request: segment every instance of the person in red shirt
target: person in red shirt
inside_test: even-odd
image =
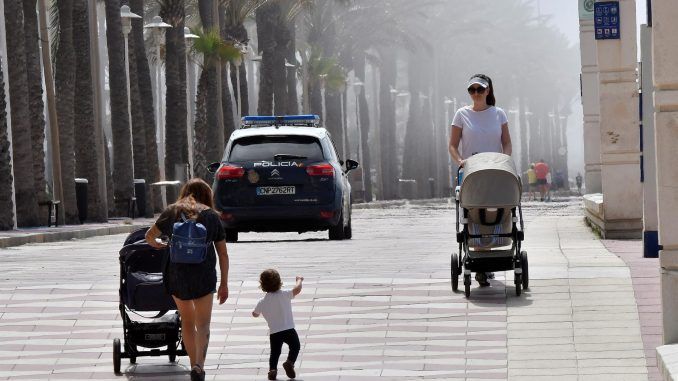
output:
[[[536,163],[534,169],[537,179],[537,184],[538,184],[541,197],[541,201],[544,201],[544,198],[547,192],[548,181],[547,180],[547,176],[550,170],[548,165],[544,162],[541,158],[537,164]]]

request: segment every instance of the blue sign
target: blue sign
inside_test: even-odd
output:
[[[608,1],[604,2],[595,2],[594,16],[595,38],[597,40],[612,39],[620,39],[620,9],[618,1]]]

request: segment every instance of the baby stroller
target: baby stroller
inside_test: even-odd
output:
[[[453,253],[451,257],[451,271],[452,289],[457,292],[459,279],[463,269],[465,292],[466,298],[470,297],[471,281],[471,273],[503,271],[514,270],[514,281],[517,295],[521,295],[521,288],[528,289],[529,283],[527,252],[521,250],[521,243],[524,239],[524,229],[521,205],[522,186],[514,163],[510,156],[499,153],[479,153],[466,160],[461,183],[455,190],[457,218],[456,226],[459,254]]]
[[[135,364],[137,357],[148,356],[159,356],[168,355],[170,362],[175,362],[177,354],[183,356],[187,354],[181,338],[181,322],[178,312],[169,313],[177,308],[173,299],[165,290],[162,277],[162,268],[164,261],[168,254],[167,250],[158,250],[153,248],[145,242],[144,238],[148,226],[131,233],[126,239],[122,248],[119,253],[120,270],[119,309],[123,323],[124,350],[121,350],[121,342],[117,337],[113,342],[113,358],[114,370],[116,374],[120,372],[121,358],[130,358],[130,363]],[[156,311],[157,315],[145,316],[139,313]],[[138,319],[132,320],[130,313],[137,315]],[[151,349],[147,351],[139,350],[138,347]],[[161,350],[161,346],[168,349]]]

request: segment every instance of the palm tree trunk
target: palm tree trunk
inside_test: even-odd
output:
[[[380,155],[383,188],[382,195],[384,199],[393,199],[397,198],[397,162],[396,137],[395,130],[396,126],[395,115],[395,107],[396,95],[391,93],[391,89],[396,88],[396,55],[389,49],[385,49],[380,52],[381,60],[379,90],[380,131],[381,148]]]
[[[13,168],[16,173],[28,174],[33,170],[33,163],[29,100],[26,66],[26,57],[24,47],[25,41],[22,22],[23,18],[23,12],[21,0],[7,0],[4,5],[6,35],[14,38],[7,38],[8,64],[8,74],[12,122]],[[33,176],[20,176],[15,178],[15,185],[17,224],[21,227],[39,225],[37,200],[35,196],[35,184]]]
[[[73,9],[73,42],[75,58],[75,87],[74,110],[74,132],[77,137],[77,143],[74,147],[75,155],[75,176],[87,179],[89,183],[87,196],[88,202],[87,215],[89,220],[99,222],[107,222],[107,211],[104,206],[104,200],[101,200],[97,187],[99,176],[106,175],[99,172],[99,161],[103,159],[97,154],[97,150],[93,149],[96,145],[96,135],[94,129],[97,125],[94,120],[93,85],[91,66],[89,21],[88,0],[74,0]]]
[[[4,76],[2,69],[2,60],[0,56],[0,230],[11,230],[14,226],[14,216],[12,198],[12,188],[13,178],[11,162],[9,134],[7,119],[5,95]]]
[[[285,61],[295,66],[297,62],[296,55],[296,37],[295,28],[296,28],[294,20],[287,22],[285,17],[281,17],[280,23],[278,24],[280,40],[280,45],[284,51],[283,68],[283,72],[286,76],[286,114],[298,114],[299,109],[298,102],[297,87],[296,72],[295,67],[291,67],[288,69],[284,64]]]
[[[143,19],[133,19],[132,26],[131,39],[135,42],[133,43],[136,58],[137,74],[137,78],[143,114],[144,126],[144,133],[146,144],[146,151],[147,173],[146,182],[148,199],[147,208],[147,216],[152,217],[153,210],[158,211],[162,211],[162,201],[160,188],[156,187],[150,187],[150,184],[160,180],[160,175],[158,157],[158,147],[156,133],[156,126],[151,77],[149,65],[144,44]],[[139,15],[143,16],[144,12],[144,0],[130,0],[131,11]]]
[[[194,162],[193,172],[195,177],[201,178],[207,181],[208,177],[207,165],[210,163],[206,155],[207,151],[208,133],[208,114],[207,107],[208,101],[207,101],[209,82],[209,71],[204,67],[198,82],[196,100],[196,113],[194,131]]]
[[[273,107],[276,84],[275,64],[275,52],[276,48],[275,33],[275,21],[280,13],[280,6],[275,2],[269,2],[256,10],[256,19],[258,42],[258,48],[262,55],[262,59],[260,69],[260,83],[258,109],[258,115],[272,115],[274,111]]]
[[[358,97],[359,109],[360,129],[362,157],[362,161],[361,165],[363,169],[364,177],[364,183],[365,193],[364,197],[366,202],[372,201],[371,157],[370,146],[368,141],[370,128],[369,108],[365,92],[365,86],[363,85]],[[354,69],[356,77],[363,81],[365,84],[365,58],[363,54],[358,54],[354,62]]]
[[[120,12],[121,0],[105,0],[107,34],[107,41],[109,61],[110,95],[110,104],[113,147],[113,184],[116,214],[120,216],[126,215],[128,206],[127,201],[134,195],[133,184],[133,168],[129,113],[126,83],[125,57],[124,40]]]
[[[161,9],[160,16],[173,26],[166,29],[166,42],[165,64],[166,68],[166,143],[165,172],[170,179],[183,178],[183,173],[179,172],[187,162],[184,157],[184,147],[187,143],[187,130],[186,79],[184,28],[185,9],[183,0],[176,0],[166,2],[172,5]],[[167,200],[176,200],[178,195],[176,189],[168,188],[167,193]]]
[[[75,78],[76,74],[75,67],[76,61],[73,43],[73,0],[57,1],[59,16],[59,43],[56,55],[55,83],[57,96],[57,110],[58,120],[60,124],[59,133],[61,169],[63,189],[63,198],[62,203],[66,224],[75,224],[79,223],[78,211],[75,194],[75,165],[74,144]]]
[[[530,160],[530,154],[531,154],[528,150],[528,128],[526,119],[525,114],[526,110],[525,105],[525,99],[521,92],[518,96],[518,101],[519,107],[518,114],[519,112],[520,136],[521,166],[520,173],[526,172],[528,169]]]
[[[26,42],[25,48],[26,54],[27,74],[29,98],[29,103],[33,159],[33,171],[35,186],[36,198],[40,201],[47,200],[45,173],[45,153],[44,149],[45,135],[45,125],[42,80],[42,75],[40,53],[37,15],[36,8],[36,0],[23,0],[24,20],[24,30]],[[47,219],[46,212],[43,219],[41,213],[41,220]]]
[[[242,103],[242,107],[240,107],[242,117],[249,114],[249,100],[247,74],[247,68],[245,60],[243,59],[239,68],[240,86],[240,102]],[[237,25],[226,25],[226,35],[229,36],[239,42],[248,41],[248,34],[246,29],[242,23]],[[230,77],[234,90],[234,96],[236,107],[238,106],[237,93],[237,72],[236,67],[232,62],[230,65]]]

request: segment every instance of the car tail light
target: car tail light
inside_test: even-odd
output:
[[[321,164],[309,165],[306,169],[308,175],[313,176],[334,176],[334,167],[326,162]]]
[[[217,177],[219,180],[230,179],[235,179],[243,177],[245,172],[244,168],[238,166],[228,165],[222,165],[217,172]]]
[[[333,211],[321,211],[320,213],[320,217],[324,219],[330,219],[335,216]]]
[[[225,221],[229,221],[233,219],[233,214],[229,213],[221,212],[220,215],[221,220]]]

